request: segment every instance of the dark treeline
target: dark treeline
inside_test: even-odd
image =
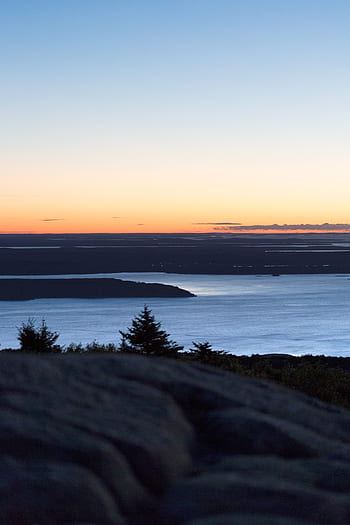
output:
[[[107,353],[130,353],[155,357],[169,357],[195,363],[200,363],[218,367],[227,371],[261,379],[270,380],[293,389],[297,390],[326,402],[350,408],[350,358],[343,357],[319,356],[306,355],[297,357],[286,354],[271,354],[246,356],[236,355],[220,350],[214,350],[209,342],[193,342],[193,346],[187,350],[170,339],[169,335],[161,327],[161,323],[156,321],[149,308],[145,306],[141,313],[133,319],[130,327],[125,331],[120,331],[121,340],[119,344],[110,343],[104,344],[93,341],[85,345],[78,343],[72,343],[65,347],[57,344],[59,334],[50,330],[43,319],[38,327],[34,320],[30,319],[18,328],[19,349],[3,349],[2,352],[43,353],[49,354],[56,353],[70,354]]]

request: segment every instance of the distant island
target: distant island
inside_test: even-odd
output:
[[[61,279],[11,279],[0,279],[0,300],[5,301],[12,301],[27,300],[43,298],[118,298],[135,297],[139,298],[160,297],[194,297],[195,295],[188,291],[175,286],[153,283],[136,282],[110,278],[83,278]]]

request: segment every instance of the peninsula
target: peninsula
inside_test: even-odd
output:
[[[29,279],[11,278],[9,279],[0,279],[0,300],[5,301],[12,301],[27,300],[43,298],[115,298],[136,297],[140,298],[145,297],[175,297],[194,297],[193,293],[175,286],[153,283],[136,282],[110,278],[83,278],[61,279]]]

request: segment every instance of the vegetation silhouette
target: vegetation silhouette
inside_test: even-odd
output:
[[[71,343],[64,349],[64,353],[73,353],[77,354],[90,353],[107,353],[118,352],[118,349],[116,345],[112,343],[102,344],[104,343],[99,343],[95,340],[90,343],[86,344],[85,346],[81,343]]]
[[[30,318],[18,328],[19,349],[3,349],[2,352],[47,353],[82,354],[97,353],[101,354],[126,352],[140,355],[176,358],[192,363],[198,363],[214,366],[227,371],[265,380],[269,380],[299,391],[328,403],[336,404],[350,409],[350,358],[342,357],[304,355],[298,357],[286,354],[254,354],[250,356],[232,354],[221,350],[214,350],[208,341],[200,342],[193,342],[193,347],[186,351],[182,351],[184,347],[169,339],[170,335],[161,329],[161,323],[157,321],[148,307],[144,306],[143,311],[132,320],[131,327],[124,331],[120,331],[122,338],[119,346],[112,343],[102,344],[95,340],[87,345],[72,343],[65,348],[55,343],[60,335],[50,330],[44,319],[38,327],[34,319]]]
[[[125,331],[119,331],[122,337],[121,343],[119,349],[123,352],[135,352],[148,355],[159,356],[166,356],[171,357],[176,356],[183,347],[174,342],[169,339],[170,335],[161,329],[161,323],[156,321],[150,309],[145,305],[141,313],[132,320],[132,325]]]
[[[225,357],[231,355],[227,352],[222,350],[214,350],[211,345],[208,341],[202,342],[196,342],[192,342],[194,348],[190,348],[188,353],[189,357],[207,364],[213,364],[218,365],[219,362],[223,363]]]
[[[29,318],[27,322],[22,324],[18,329],[18,333],[17,337],[20,344],[20,350],[24,352],[44,353],[49,352],[55,352],[53,353],[61,352],[61,347],[55,344],[59,336],[59,333],[50,331],[44,319],[42,321],[40,326],[36,328],[35,319]]]

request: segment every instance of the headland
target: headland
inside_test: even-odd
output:
[[[95,279],[74,278],[72,279],[0,279],[0,300],[7,301],[18,300],[26,300],[44,298],[90,298],[147,297],[194,297],[194,294],[175,286],[152,283],[135,282],[109,278]]]

